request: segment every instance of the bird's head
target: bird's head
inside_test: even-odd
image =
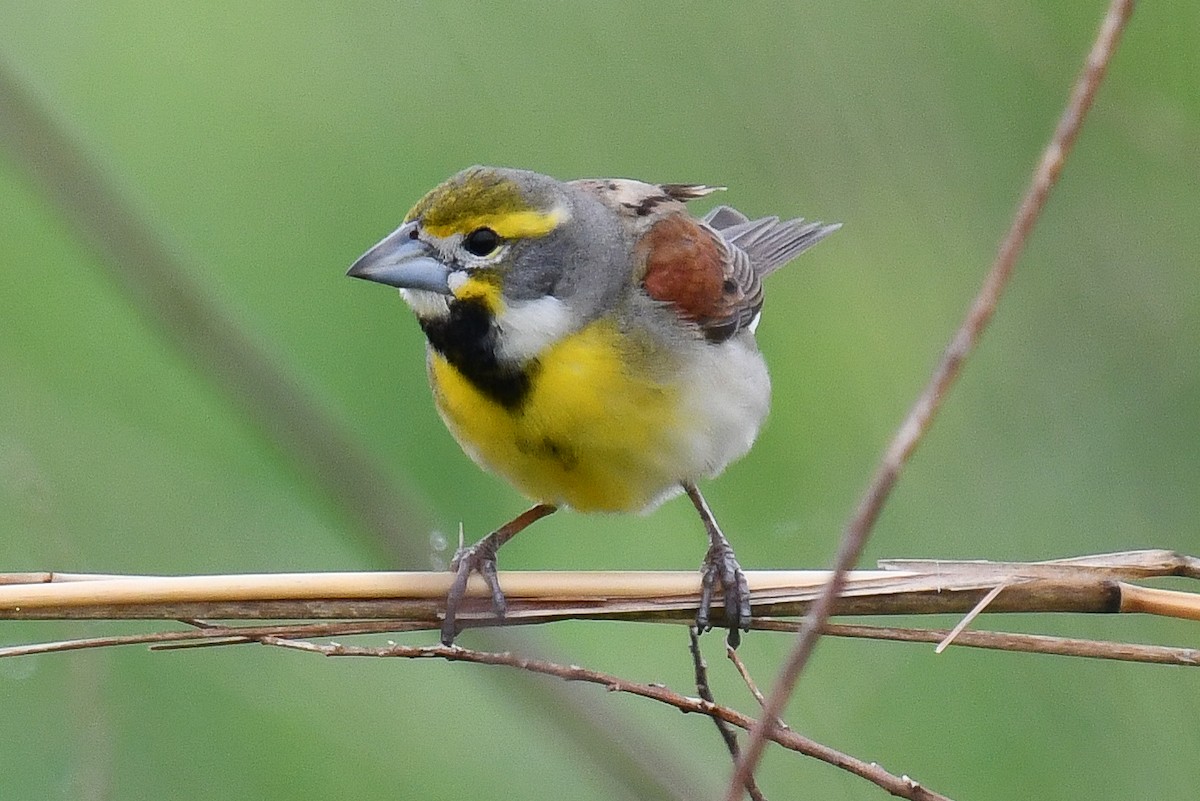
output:
[[[348,275],[396,287],[424,324],[447,316],[457,303],[480,307],[501,333],[497,345],[514,358],[528,358],[549,343],[590,321],[629,280],[631,268],[627,235],[616,215],[587,193],[556,179],[528,171],[475,166],[458,173],[425,195],[406,216],[402,225],[353,263]]]

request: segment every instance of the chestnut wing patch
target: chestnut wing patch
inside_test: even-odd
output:
[[[655,223],[640,240],[637,248],[645,254],[644,288],[651,297],[672,305],[682,318],[696,324],[710,341],[719,342],[726,340],[751,321],[762,306],[762,284],[745,252],[729,244],[711,227],[684,214],[673,214]]]

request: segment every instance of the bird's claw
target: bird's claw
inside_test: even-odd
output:
[[[697,629],[703,632],[711,630],[710,613],[714,590],[719,580],[725,614],[725,624],[728,628],[727,643],[733,649],[741,643],[740,631],[749,631],[751,619],[750,595],[745,575],[730,546],[726,543],[715,543],[708,549],[701,568],[702,581],[700,602],[696,621]]]
[[[465,595],[470,575],[477,572],[483,579],[491,592],[493,611],[497,618],[504,618],[506,611],[506,599],[499,585],[496,562],[497,545],[493,538],[486,537],[470,547],[459,547],[450,563],[450,571],[456,575],[446,598],[446,608],[441,631],[441,640],[444,645],[451,646],[458,632],[456,621],[457,612],[461,602]]]

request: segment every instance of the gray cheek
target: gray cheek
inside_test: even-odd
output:
[[[509,274],[505,282],[505,295],[515,300],[530,300],[549,295],[568,301],[588,318],[614,305],[631,282],[633,242],[614,213],[590,198],[583,197],[574,199],[570,220],[557,230],[544,237],[515,245]]]
[[[553,233],[544,238],[514,245],[509,265],[503,283],[504,296],[512,300],[532,300],[549,295],[557,295],[557,288],[568,271],[559,259],[559,248],[555,245]]]

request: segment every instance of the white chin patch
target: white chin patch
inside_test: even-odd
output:
[[[447,284],[452,294],[457,294],[460,288],[466,284],[469,276],[465,270],[457,270],[450,273],[447,277]]]
[[[424,290],[402,289],[398,290],[401,296],[410,307],[419,319],[431,319],[445,316],[448,311],[448,301],[447,296],[434,292]]]
[[[535,357],[573,330],[572,322],[568,307],[560,299],[550,296],[545,296],[534,300],[524,301],[506,300],[506,307],[496,322],[499,333],[497,340],[497,352],[502,359],[515,362],[523,362]]]

